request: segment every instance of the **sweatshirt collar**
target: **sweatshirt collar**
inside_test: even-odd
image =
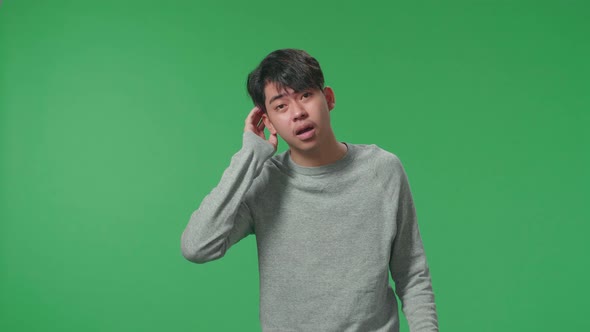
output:
[[[353,159],[354,151],[355,153],[354,145],[345,142],[341,142],[347,146],[347,151],[345,155],[338,160],[332,163],[324,165],[308,167],[299,165],[292,160],[290,154],[288,150],[284,152],[284,164],[288,170],[299,174],[308,175],[320,175],[328,173],[332,173],[337,171],[345,167]]]

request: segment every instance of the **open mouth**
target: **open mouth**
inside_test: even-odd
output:
[[[315,129],[313,126],[310,126],[306,127],[297,131],[296,136],[301,140],[306,141],[310,139],[315,136]]]
[[[296,134],[297,136],[305,133],[309,131],[313,130],[313,127],[311,126],[307,126],[309,127],[306,127],[296,132]]]

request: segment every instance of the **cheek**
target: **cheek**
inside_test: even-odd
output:
[[[289,128],[280,124],[277,124],[275,127],[275,129],[281,136],[286,135],[288,135],[289,131]]]
[[[283,119],[282,119],[279,117],[275,117],[273,124],[276,131],[277,130],[279,132],[283,132],[288,129],[288,122]]]

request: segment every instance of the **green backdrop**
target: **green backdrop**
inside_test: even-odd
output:
[[[0,9],[0,331],[258,331],[258,274],[255,237],[250,236],[232,247],[224,258],[200,266],[182,258],[179,238],[193,211],[217,183],[233,154],[240,149],[244,119],[252,107],[245,88],[246,76],[267,53],[279,48],[304,48],[321,62],[328,85],[333,86],[338,104],[331,114],[336,137],[343,142],[375,144],[398,155],[407,169],[433,279],[441,331],[588,331],[589,267],[589,182],[590,67],[590,4],[586,1],[367,1],[351,3],[340,1],[2,1]],[[279,153],[287,148],[281,140]]]

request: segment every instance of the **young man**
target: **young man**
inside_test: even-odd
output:
[[[181,238],[182,253],[186,259],[196,263],[204,263],[222,257],[231,246],[250,234],[256,234],[260,280],[260,323],[263,331],[399,331],[399,316],[395,294],[399,297],[411,331],[439,331],[430,275],[417,223],[415,210],[407,176],[398,157],[374,145],[355,144],[338,142],[330,125],[330,113],[335,107],[335,92],[329,87],[324,87],[324,79],[319,63],[303,50],[284,49],[271,52],[248,77],[247,87],[255,106],[246,118],[242,147],[232,158],[219,183],[203,200],[198,209],[193,212]],[[288,150],[275,156],[278,135],[290,146]],[[395,283],[395,293],[389,282],[389,271]],[[265,127],[270,131],[270,137],[266,140]]]

